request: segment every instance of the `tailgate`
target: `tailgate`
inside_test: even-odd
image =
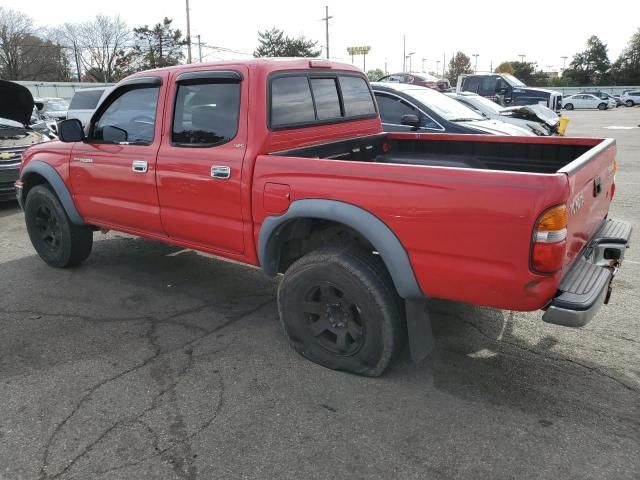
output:
[[[559,173],[565,173],[568,177],[570,192],[567,203],[568,213],[567,242],[567,253],[563,267],[565,271],[574,261],[606,218],[615,188],[614,184],[616,144],[614,139],[605,139],[560,170]]]

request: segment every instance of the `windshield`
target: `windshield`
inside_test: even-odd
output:
[[[521,81],[512,75],[510,74],[501,74],[502,78],[513,87],[525,87],[526,85]]]
[[[485,112],[489,112],[495,114],[499,114],[504,110],[501,106],[490,100],[484,97],[478,95],[478,96],[469,97],[465,96],[460,97],[462,100],[477,106],[478,110]]]
[[[48,102],[46,106],[46,110],[49,111],[58,111],[63,112],[61,111],[66,111],[68,107],[65,104],[56,102]]]
[[[475,120],[484,120],[484,118],[468,107],[449,97],[441,93],[431,89],[425,88],[406,90],[405,93],[424,104],[446,120],[452,121]]]

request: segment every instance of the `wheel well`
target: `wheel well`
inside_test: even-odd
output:
[[[37,185],[44,184],[50,184],[43,176],[39,174],[34,172],[30,172],[22,179],[23,185],[23,200],[27,201],[26,200],[28,193],[30,189]]]
[[[370,252],[374,252],[374,247],[365,237],[355,230],[339,222],[313,218],[296,218],[280,227],[278,235],[281,239],[278,251],[277,273],[284,273],[292,263],[306,254],[321,247],[334,244],[347,245],[357,245]]]

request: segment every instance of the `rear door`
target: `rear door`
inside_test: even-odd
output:
[[[70,174],[75,202],[81,215],[91,223],[156,234],[163,234],[160,219],[155,176],[156,156],[160,143],[165,87],[160,76],[137,77],[120,84],[104,102],[92,120],[86,142],[78,143],[73,146],[70,162]]]
[[[188,72],[171,79],[168,104],[173,105],[165,131],[165,137],[158,155],[158,195],[164,229],[171,238],[209,249],[238,254],[244,252],[243,229],[244,225],[241,201],[242,166],[247,144],[248,70],[245,66],[226,66],[222,68]]]

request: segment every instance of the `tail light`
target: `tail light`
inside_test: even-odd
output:
[[[566,251],[566,246],[568,215],[567,209],[565,205],[558,205],[547,210],[538,218],[533,233],[531,255],[531,265],[533,270],[540,273],[554,273],[561,269]]]
[[[615,195],[616,187],[615,180],[618,169],[618,164],[617,160],[614,159],[612,168],[613,170],[613,178],[612,183],[610,189],[610,201],[613,201]]]

